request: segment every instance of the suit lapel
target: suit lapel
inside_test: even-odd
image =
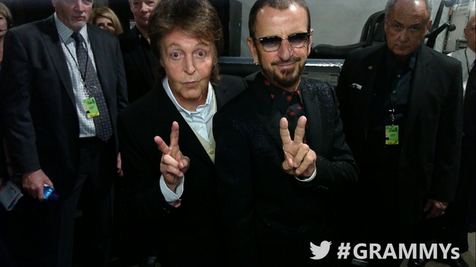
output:
[[[321,115],[319,105],[319,100],[317,96],[317,90],[312,90],[311,86],[316,86],[311,84],[306,80],[301,81],[300,89],[302,93],[302,98],[307,120],[306,140],[309,147],[317,153],[319,152],[321,147],[322,139]]]
[[[153,79],[151,71],[148,66],[149,65],[145,55],[140,44],[139,34],[139,30],[135,27],[134,27],[128,37],[131,44],[131,55],[130,55],[132,59],[135,64],[136,68],[138,68],[140,73],[142,74],[144,78],[147,82],[151,89],[153,86]]]
[[[401,142],[403,143],[412,127],[418,115],[420,108],[424,102],[425,96],[424,98],[425,93],[430,87],[429,83],[431,79],[425,79],[420,77],[432,77],[433,75],[430,67],[429,66],[431,62],[429,59],[431,59],[431,55],[427,55],[428,52],[424,49],[422,44],[420,48],[418,53],[414,71],[412,78],[410,92],[408,101],[408,107],[406,115],[407,117],[405,125],[405,132],[403,133]]]
[[[360,90],[362,90],[362,99],[356,99],[359,106],[356,110],[360,110],[361,114],[360,118],[363,118],[363,125],[362,129],[364,130],[365,141],[367,138],[368,128],[370,116],[370,111],[374,89],[375,88],[378,71],[382,66],[382,61],[385,56],[386,48],[386,44],[385,44],[375,52],[377,53],[372,53],[367,59],[363,61],[363,66],[360,67],[365,71],[362,73],[364,78],[362,86]],[[355,88],[351,88],[351,90],[359,90]]]
[[[272,100],[269,92],[265,89],[264,84],[265,80],[261,73],[258,73],[255,78],[250,89],[253,95],[255,95],[251,98],[255,100],[254,105],[257,111],[257,116],[263,125],[269,133],[279,146],[282,146],[282,142],[279,131],[279,120],[283,117]]]
[[[213,163],[197,137],[193,131],[172,102],[166,93],[161,83],[153,90],[158,90],[158,96],[156,100],[159,104],[159,107],[156,113],[156,120],[158,129],[171,129],[173,120],[179,124],[179,138],[180,148],[183,152],[185,150],[184,148],[197,156],[201,158],[208,163],[213,165]],[[169,136],[160,136],[165,140],[169,140],[170,130],[168,130]]]
[[[94,56],[94,60],[99,81],[100,81],[103,93],[107,103],[109,107],[111,102],[112,98],[109,82],[107,78],[107,71],[116,71],[116,66],[110,66],[110,60],[106,57],[111,54],[105,52],[112,47],[104,47],[104,43],[98,33],[91,29],[91,27],[88,27],[88,34]]]
[[[44,20],[42,32],[42,37],[45,43],[46,47],[55,67],[59,77],[63,84],[73,104],[75,104],[75,98],[66,59],[63,50],[62,46],[61,41],[58,34],[55,23],[54,16],[50,16],[50,17]]]

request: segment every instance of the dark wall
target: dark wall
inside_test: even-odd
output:
[[[54,13],[54,8],[52,5],[51,0],[0,0],[3,3],[11,10],[14,22],[14,26],[46,18]],[[128,0],[96,0],[94,4],[98,6],[103,5],[107,5],[114,11],[120,20],[125,32],[129,31],[129,22],[133,17],[129,7]],[[212,5],[216,8],[223,26],[225,45],[223,53],[224,56],[229,55],[229,32],[230,6],[230,0],[209,0]]]

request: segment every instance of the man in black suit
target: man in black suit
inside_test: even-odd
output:
[[[337,264],[336,245],[328,243],[335,240],[331,188],[355,182],[357,175],[357,168],[349,148],[345,142],[335,93],[328,83],[301,78],[306,59],[311,50],[312,36],[309,9],[303,0],[286,1],[258,0],[251,9],[249,20],[250,36],[247,40],[255,63],[260,65],[261,71],[247,90],[231,101],[217,113],[214,119],[214,133],[217,144],[216,163],[219,199],[227,244],[227,256],[231,261],[228,266],[317,266],[333,266]],[[313,244],[330,250],[328,256],[318,261],[311,251]]]
[[[5,124],[6,138],[15,167],[21,179],[22,187],[29,197],[23,197],[17,205],[19,213],[11,213],[11,218],[22,219],[13,222],[7,230],[9,239],[5,242],[17,262],[17,266],[72,266],[74,224],[78,199],[82,197],[82,209],[86,230],[85,235],[88,266],[108,266],[112,223],[112,186],[116,168],[116,157],[118,142],[115,129],[118,114],[127,104],[125,75],[119,43],[115,37],[94,26],[86,24],[91,13],[94,0],[52,0],[56,12],[47,19],[23,25],[10,30],[5,37],[5,50],[2,98],[3,117]],[[45,184],[55,188],[60,197],[59,201],[44,201],[43,189]]]
[[[431,24],[431,2],[424,0],[388,0],[385,11],[385,21],[386,43],[359,50],[350,54],[345,62],[336,88],[346,139],[353,152],[361,171],[358,186],[348,193],[346,205],[352,219],[358,216],[363,219],[355,221],[356,228],[350,228],[356,236],[354,242],[378,242],[385,245],[389,243],[414,241],[414,231],[418,223],[424,218],[433,218],[443,215],[448,204],[454,197],[460,161],[462,120],[462,87],[460,63],[425,46],[422,42]],[[373,264],[384,266],[399,266],[399,261],[389,262],[378,261]],[[349,208],[350,203],[357,204]]]
[[[150,48],[149,27],[149,18],[153,10],[160,0],[128,0],[129,7],[133,15],[135,23],[134,27],[119,36],[120,45],[124,62],[124,66],[127,79],[127,91],[129,103],[132,103],[144,95],[154,87],[157,65],[157,61]],[[133,252],[139,248],[136,245],[138,241],[134,241],[134,237],[130,235],[129,226],[130,222],[125,217],[125,213],[124,208],[127,203],[122,203],[125,199],[124,194],[127,194],[127,182],[120,171],[115,186],[116,195],[115,216],[116,220],[115,227],[115,233],[114,250],[117,250],[117,256],[121,261],[132,264],[131,259],[133,262],[135,257]],[[148,257],[156,253],[150,251],[147,256]],[[145,260],[153,261],[153,257]]]
[[[130,104],[152,89],[154,85],[155,69],[157,66],[157,62],[150,50],[149,25],[149,20],[150,14],[160,0],[129,0],[129,5],[135,21],[135,26],[130,31],[119,36],[127,78],[128,101],[129,99]]]
[[[150,19],[151,48],[160,63],[159,80],[155,87],[143,97],[130,105],[119,117],[119,134],[124,175],[126,181],[130,216],[137,227],[133,227],[142,242],[134,244],[140,246],[155,245],[158,262],[163,266],[227,266],[220,256],[220,232],[221,226],[216,197],[216,176],[214,168],[215,152],[215,143],[211,128],[213,114],[228,101],[244,89],[246,85],[243,79],[230,76],[218,76],[218,57],[223,47],[222,28],[216,11],[207,0],[161,0]]]

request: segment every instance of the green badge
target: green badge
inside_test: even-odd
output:
[[[399,143],[399,126],[397,125],[389,125],[385,126],[385,144],[388,145],[398,145]]]
[[[98,116],[99,114],[98,108],[94,97],[92,97],[83,100],[83,105],[84,107],[88,118],[92,118]]]

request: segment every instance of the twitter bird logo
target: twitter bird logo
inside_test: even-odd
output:
[[[325,257],[328,253],[330,249],[330,245],[333,244],[329,241],[325,241],[325,240],[321,242],[320,246],[318,246],[310,242],[310,249],[312,253],[314,256],[309,258],[315,260],[319,260]]]

